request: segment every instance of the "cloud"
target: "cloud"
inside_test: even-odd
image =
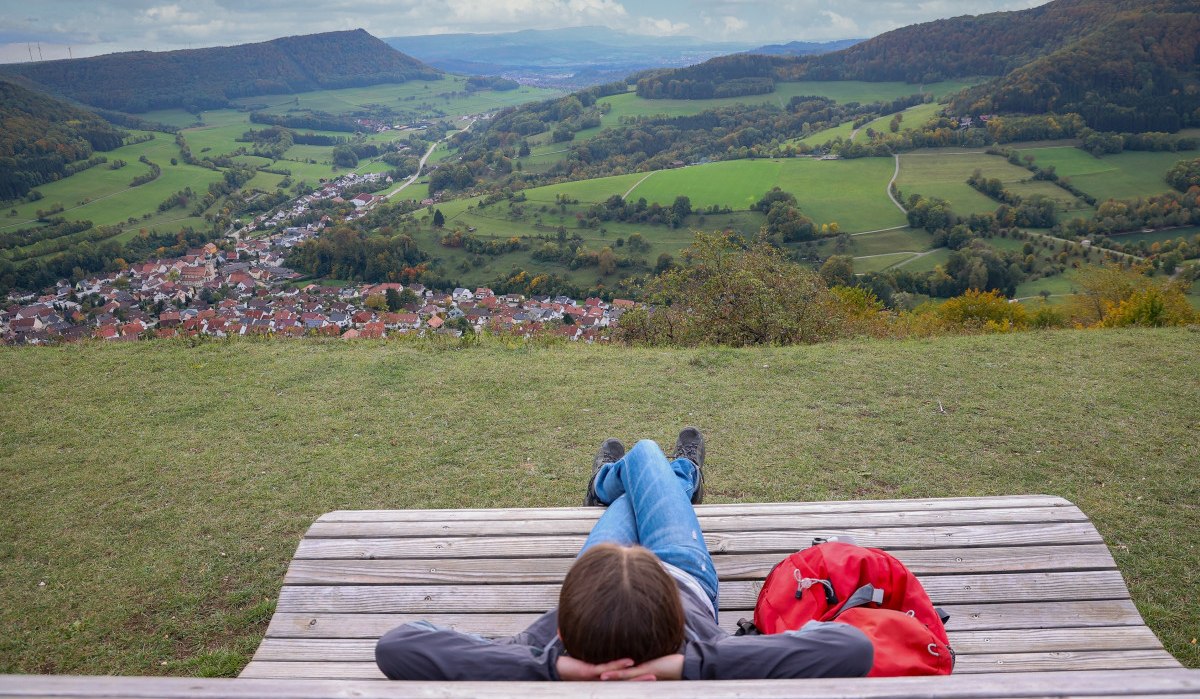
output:
[[[645,35],[656,36],[675,36],[683,34],[690,29],[690,25],[686,23],[677,23],[665,18],[644,17],[639,19],[639,25],[633,29],[636,33]]]
[[[655,36],[689,33],[708,38],[763,43],[794,40],[824,40],[866,37],[909,24],[958,15],[1022,9],[1043,4],[1048,0],[337,0],[56,0],[34,3],[24,0],[0,0],[0,17],[4,17],[0,46],[41,41],[43,45],[72,46],[76,56],[135,49],[159,50],[264,41],[275,37],[361,27],[380,37],[456,32],[495,32],[591,25]],[[29,60],[23,45],[0,59]]]

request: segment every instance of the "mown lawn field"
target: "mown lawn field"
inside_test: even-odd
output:
[[[841,161],[821,161],[805,158],[724,161],[650,173],[638,173],[556,185],[528,190],[527,195],[532,199],[553,201],[555,194],[562,193],[584,201],[603,201],[614,194],[625,195],[630,200],[644,199],[668,206],[678,196],[688,196],[694,209],[715,205],[740,210],[748,209],[773,187],[777,186],[795,195],[803,212],[819,223],[838,222],[842,229],[851,232],[872,230],[905,224],[905,217],[886,197],[887,184],[894,170],[893,160],[884,158],[869,158]]]
[[[681,425],[698,424],[709,438],[705,488],[712,503],[1048,493],[1072,499],[1096,522],[1149,625],[1187,666],[1200,668],[1194,600],[1200,592],[1194,436],[1200,391],[1194,331],[1182,330],[1080,331],[761,349],[633,350],[615,347],[489,345],[459,351],[391,342],[151,343],[0,349],[0,478],[0,595],[0,673],[235,675],[258,645],[299,538],[316,516],[335,509],[573,506],[581,502],[594,450],[603,437],[653,438],[669,446]]]
[[[905,197],[914,193],[946,199],[955,213],[965,216],[974,213],[991,213],[1000,205],[965,182],[978,169],[986,177],[1000,179],[1006,188],[1021,196],[1042,195],[1057,200],[1060,210],[1073,215],[1090,216],[1093,210],[1061,188],[1051,183],[1032,180],[1032,174],[1024,168],[1012,164],[1002,157],[979,152],[964,152],[945,149],[930,149],[900,155],[900,170],[897,185]]]
[[[1035,163],[1041,167],[1054,166],[1059,177],[1069,177],[1073,184],[1101,201],[1109,199],[1126,199],[1163,193],[1170,189],[1164,178],[1166,172],[1178,161],[1197,157],[1197,152],[1149,152],[1129,151],[1097,158],[1079,148],[1065,147],[1022,149],[1022,156],[1031,155],[1035,157]]]

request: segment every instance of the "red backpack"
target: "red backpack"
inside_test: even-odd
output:
[[[812,547],[792,554],[778,564],[767,577],[756,603],[753,624],[761,634],[769,634],[798,629],[810,621],[847,623],[858,628],[873,642],[875,652],[870,677],[951,674],[954,658],[944,626],[947,616],[934,606],[918,580],[900,561],[883,551],[840,542],[816,540]]]

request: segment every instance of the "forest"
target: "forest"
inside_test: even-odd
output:
[[[92,159],[94,151],[110,151],[124,144],[124,133],[92,113],[0,79],[0,201],[24,197],[36,186],[60,179],[82,169],[71,164]]]
[[[134,113],[179,107],[192,111],[228,107],[234,98],[421,80],[438,80],[441,72],[395,50],[362,29],[282,38],[254,44],[163,52],[133,51],[89,58],[0,65],[0,74],[19,75],[51,93],[61,94],[96,107]]]
[[[940,20],[897,29],[833,54],[797,57],[738,55],[719,57],[697,66],[635,75],[638,95],[648,99],[701,99],[771,92],[778,81],[817,80],[906,81],[918,85],[954,78],[989,76],[996,78],[969,91],[952,102],[952,113],[1079,113],[1090,127],[1103,131],[1174,131],[1200,123],[1200,77],[1197,73],[1197,51],[1200,46],[1200,17],[1195,12],[1195,3],[1184,0],[1080,0],[1076,2],[1055,2],[1028,10]]]

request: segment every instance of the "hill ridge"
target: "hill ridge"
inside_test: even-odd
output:
[[[404,82],[414,79],[437,79],[442,72],[394,49],[362,29],[289,36],[261,42],[197,49],[182,49],[162,52],[132,51],[92,57],[0,66],[0,75],[19,76],[41,90],[99,108],[138,113],[155,109],[179,107],[195,110],[227,107],[234,98],[333,88]]]

